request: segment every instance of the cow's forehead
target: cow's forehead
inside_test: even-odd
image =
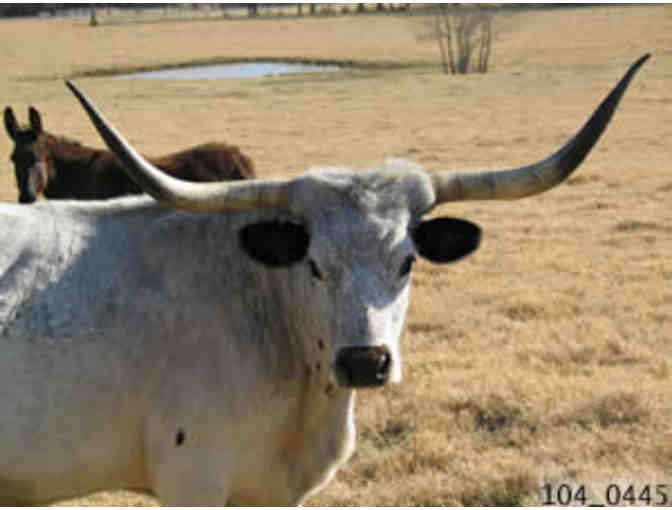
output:
[[[340,167],[317,168],[303,175],[297,182],[297,208],[302,215],[314,217],[347,214],[361,215],[384,219],[400,215],[411,216],[420,215],[432,207],[435,201],[435,195],[428,175],[418,166],[404,160],[387,160],[383,166],[359,171]]]
[[[391,165],[387,162],[382,168],[360,171],[334,168],[317,170],[307,173],[301,178],[298,205],[300,215],[307,226],[314,241],[313,248],[331,252],[333,257],[336,253],[380,257],[392,250],[407,237],[408,225],[433,205],[435,197],[428,175],[416,166]]]

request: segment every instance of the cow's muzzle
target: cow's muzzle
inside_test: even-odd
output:
[[[337,355],[335,366],[335,373],[339,384],[344,387],[359,388],[381,386],[388,382],[390,376],[391,362],[391,356],[389,348],[382,346],[348,347],[340,349]]]

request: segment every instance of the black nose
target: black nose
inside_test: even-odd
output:
[[[383,385],[389,380],[391,364],[391,356],[389,350],[383,346],[373,346],[359,347],[343,347],[338,353],[336,361],[336,375],[340,385],[346,387],[370,387]]]
[[[32,203],[36,201],[36,199],[34,196],[26,195],[20,195],[19,200],[20,203],[27,204]]]

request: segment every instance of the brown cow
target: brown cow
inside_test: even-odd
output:
[[[43,130],[40,113],[33,107],[29,108],[30,127],[20,128],[10,107],[5,107],[4,120],[7,132],[16,145],[10,157],[14,164],[20,203],[33,203],[41,193],[49,199],[105,199],[127,194],[138,194],[143,192],[126,174],[117,158],[110,151],[91,148],[68,138],[51,134]],[[170,175],[185,180],[198,182],[249,179],[255,176],[253,161],[235,146],[219,143],[207,143],[165,156],[151,159],[154,164]]]

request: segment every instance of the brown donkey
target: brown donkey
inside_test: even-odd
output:
[[[4,109],[4,120],[7,133],[16,144],[10,158],[14,164],[20,203],[33,203],[41,193],[49,199],[105,199],[122,195],[142,193],[141,189],[127,176],[120,162],[111,152],[88,147],[68,138],[51,134],[43,130],[40,114],[32,105],[29,109],[30,127],[20,129],[10,106]],[[165,156],[151,159],[154,164],[170,175],[184,180],[200,182],[249,179],[255,177],[253,161],[236,147],[222,143],[207,143]]]

